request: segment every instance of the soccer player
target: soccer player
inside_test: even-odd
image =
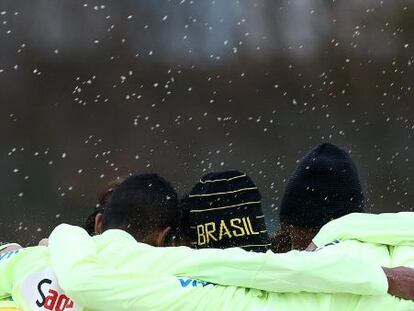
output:
[[[240,247],[249,251],[264,252],[270,247],[270,241],[266,226],[264,215],[261,206],[261,193],[250,177],[240,171],[228,171],[214,172],[204,175],[194,187],[186,198],[182,200],[181,204],[185,220],[181,226],[187,225],[192,248],[219,248]]]
[[[95,231],[99,234],[109,229],[122,229],[129,233],[141,242],[156,246],[170,246],[175,245],[177,235],[176,232],[180,224],[181,212],[178,206],[178,200],[176,192],[170,183],[163,178],[156,174],[136,174],[129,177],[116,187],[105,206],[103,212],[98,214],[95,219]]]
[[[105,206],[112,194],[116,187],[120,185],[123,180],[124,179],[117,179],[107,184],[103,190],[99,193],[97,201],[97,204],[93,210],[93,212],[89,215],[84,224],[84,228],[90,235],[94,235],[97,233],[95,228],[96,218],[102,216],[98,216],[98,215],[102,214]]]
[[[277,252],[284,252],[294,249],[303,250],[311,243],[312,239],[323,225],[332,220],[351,213],[364,211],[364,197],[356,166],[347,152],[332,144],[325,143],[318,146],[307,154],[301,161],[293,174],[288,181],[281,203],[279,215],[281,227],[272,238],[272,251]]]
[[[165,240],[164,229],[175,225],[169,217],[163,218],[169,220],[150,227],[157,233],[143,236],[142,222],[127,218],[138,202],[151,202],[157,198],[161,198],[158,203],[168,202],[172,197],[160,195],[171,190],[161,181],[153,194],[151,189],[154,185],[146,175],[130,179],[143,189],[135,193],[136,186],[128,183],[124,190],[119,186],[119,200],[113,195],[114,202],[136,202],[123,209],[107,210],[117,216],[105,226],[105,212],[102,221],[103,235],[92,238],[79,228],[61,225],[52,235],[50,249],[43,247],[29,248],[17,253],[9,253],[0,264],[0,282],[0,298],[12,295],[17,305],[25,310],[80,310],[79,305],[94,310],[168,309],[193,310],[199,308],[218,310],[241,308],[248,310],[283,308],[287,310],[323,310],[324,306],[347,306],[351,303],[362,307],[373,298],[339,294],[334,295],[302,294],[277,294],[269,292],[326,292],[363,294],[378,294],[381,307],[396,310],[412,304],[384,294],[388,291],[402,297],[413,298],[405,292],[411,288],[406,281],[412,270],[381,269],[379,265],[365,264],[345,256],[338,256],[328,248],[317,253],[261,254],[247,253],[240,249],[195,251],[187,248],[156,248],[136,243],[135,239],[145,238],[153,242]],[[211,285],[207,281],[228,286]],[[129,201],[123,201],[125,195],[129,196]],[[118,226],[126,231],[113,229]],[[398,283],[393,282],[398,276]],[[245,287],[237,288],[230,285]]]

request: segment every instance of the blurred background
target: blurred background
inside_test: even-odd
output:
[[[350,0],[346,1],[304,0],[279,1],[273,0],[122,0],[104,1],[0,0],[0,192],[0,239],[32,243],[49,234],[51,229],[60,222],[80,224],[96,204],[96,195],[108,182],[134,172],[156,172],[173,182],[180,194],[187,192],[201,175],[209,171],[235,168],[248,172],[262,190],[264,207],[270,231],[278,227],[277,212],[286,181],[303,155],[315,145],[328,140],[348,150],[358,166],[366,195],[367,210],[374,212],[411,210],[414,205],[413,135],[414,131],[413,83],[414,43],[414,1]]]

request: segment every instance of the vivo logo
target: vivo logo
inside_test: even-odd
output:
[[[194,279],[186,278],[178,278],[178,280],[182,288],[193,287],[205,287],[209,285],[214,285],[214,284],[209,282],[199,281]]]

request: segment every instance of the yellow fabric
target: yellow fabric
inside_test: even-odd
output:
[[[20,308],[26,311],[40,310],[34,304],[43,298],[39,294],[39,278],[53,280],[52,285],[59,281],[59,297],[67,295],[87,310],[114,311],[148,310],[155,311],[185,311],[204,310],[225,311],[229,310],[248,311],[390,311],[414,311],[414,303],[386,295],[387,283],[380,265],[389,266],[404,261],[414,264],[413,247],[395,249],[394,259],[398,257],[399,261],[389,262],[388,246],[379,245],[365,246],[356,241],[348,241],[324,248],[315,253],[293,252],[286,254],[253,254],[239,249],[219,250],[209,249],[196,251],[186,248],[157,248],[136,242],[128,233],[118,230],[109,230],[100,236],[92,238],[80,228],[65,225],[61,225],[51,234],[49,248],[37,247],[9,253],[0,258],[0,299],[6,299],[11,295]],[[347,290],[352,293],[365,293],[366,295],[302,293],[302,290],[325,292],[329,289],[335,291]],[[257,288],[252,289],[230,286],[221,286],[210,284],[204,281],[226,285],[235,285]],[[280,294],[271,291],[291,291],[300,293]],[[64,311],[82,310],[76,307]],[[4,306],[10,309],[14,311],[12,306]]]
[[[350,240],[357,240],[363,242],[393,246],[410,246],[414,247],[414,212],[401,212],[399,213],[367,214],[361,213],[353,213],[334,220],[322,227],[318,234],[314,237],[313,242],[317,247],[322,247],[327,244],[335,241]]]
[[[386,290],[380,285],[378,294],[362,296],[343,294],[334,295],[305,293],[295,294],[278,294],[273,291],[292,291],[311,290],[325,292],[328,287],[332,290],[338,290],[338,286],[347,285],[347,290],[354,292],[358,291],[368,293],[367,280],[376,283],[386,282],[383,275],[377,277],[371,262],[361,266],[361,260],[348,261],[348,257],[337,247],[327,248],[314,253],[302,252],[254,254],[238,249],[219,250],[215,249],[194,250],[186,248],[156,248],[137,242],[125,232],[118,230],[109,230],[100,236],[92,238],[81,228],[63,225],[55,229],[49,239],[49,246],[52,265],[65,292],[80,305],[90,309],[126,311],[134,310],[185,311],[203,310],[278,311],[403,311],[414,310],[414,304],[385,294]],[[194,279],[227,285],[238,285],[257,289],[248,289],[230,286],[218,286],[198,281]],[[370,250],[371,254],[388,258],[384,252],[384,248]]]
[[[15,304],[13,301],[7,300],[0,300],[0,311],[21,311]]]

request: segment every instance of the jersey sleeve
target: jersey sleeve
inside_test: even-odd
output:
[[[52,233],[49,244],[53,266],[63,289],[76,301],[76,293],[88,293],[92,291],[97,295],[107,296],[108,291],[118,291],[118,286],[134,291],[139,280],[139,274],[189,277],[216,284],[251,288],[273,292],[283,292],[348,293],[364,295],[386,294],[388,287],[387,279],[382,269],[344,256],[339,256],[330,249],[318,252],[290,252],[285,254],[261,253],[250,253],[237,248],[224,250],[214,249],[195,250],[183,247],[158,248],[135,242],[129,235],[130,239],[123,239],[126,233],[119,230],[111,230],[101,236],[104,241],[112,250],[116,256],[101,258],[97,251],[93,241],[83,229],[67,225],[60,225]],[[82,299],[77,303],[86,305]]]
[[[77,303],[88,310],[114,310],[119,311],[142,310],[168,310],[171,305],[195,310],[201,293],[200,288],[204,288],[207,284],[196,281],[158,273],[139,268],[141,262],[135,262],[137,269],[130,269],[128,265],[120,268],[117,264],[117,260],[113,258],[103,258],[99,253],[92,238],[81,228],[66,225],[62,225],[54,230],[49,240],[49,246],[52,264],[60,285],[67,295]],[[122,257],[122,249],[125,245],[121,239],[119,248],[114,247],[112,254],[115,258],[118,254]]]
[[[155,265],[147,269],[155,269],[161,273],[190,277],[217,284],[244,287],[279,293],[297,293],[301,292],[324,293],[348,293],[362,295],[378,295],[387,293],[388,287],[388,282],[380,265],[375,265],[352,258],[340,252],[338,248],[327,248],[317,252],[305,252],[293,251],[283,254],[247,252],[239,248],[225,249],[206,249],[196,250],[184,247],[160,248],[137,243],[133,241],[128,249],[137,251],[137,257],[133,252],[127,257],[131,259],[131,269],[140,262],[150,262]]]
[[[19,275],[20,269],[15,266],[14,256],[18,254],[21,250],[12,250],[0,253],[0,299],[8,297],[12,295],[13,285],[17,279],[16,275]]]
[[[318,247],[321,247],[336,240],[357,240],[362,242],[375,243],[393,246],[414,246],[414,212],[401,212],[399,213],[367,214],[359,213],[350,214],[334,220],[325,225],[315,237],[312,242]]]

